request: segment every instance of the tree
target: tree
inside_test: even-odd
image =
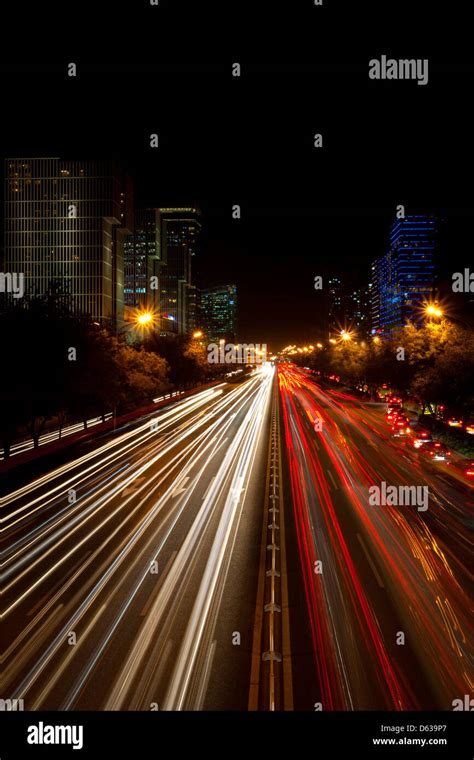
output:
[[[204,381],[209,375],[211,371],[204,348],[196,346],[192,341],[183,336],[163,337],[155,333],[149,336],[145,344],[146,349],[155,353],[166,360],[169,366],[169,380],[174,388],[182,388],[191,386]]]
[[[156,396],[170,390],[170,384],[167,377],[169,369],[166,360],[142,348],[138,350],[126,345],[119,345],[117,349],[116,359],[120,369],[124,374],[125,382],[122,390],[121,405],[127,407],[153,400]]]

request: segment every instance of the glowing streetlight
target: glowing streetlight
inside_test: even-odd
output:
[[[193,337],[194,339],[198,339],[202,337],[203,336],[203,332],[200,330],[198,330],[193,333]]]
[[[147,311],[142,311],[137,314],[135,318],[136,324],[141,327],[146,327],[151,325],[154,321],[154,313]]]
[[[342,330],[340,334],[343,341],[346,342],[350,341],[352,338],[351,334],[347,331],[346,330]]]
[[[332,344],[336,344],[337,342],[334,338],[330,338],[329,341]]]
[[[316,346],[317,344],[317,348],[321,349],[323,348],[323,344],[321,343],[317,343]]]
[[[382,342],[381,341],[380,337],[376,336],[374,336],[373,341],[374,344],[378,345]]]
[[[433,304],[428,304],[425,308],[425,313],[427,316],[441,318],[443,315],[443,311],[437,307]]]

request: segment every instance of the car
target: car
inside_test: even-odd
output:
[[[394,401],[394,402],[387,404],[387,411],[388,413],[393,412],[399,412],[403,408],[402,405],[401,401]]]
[[[474,477],[474,461],[471,460],[467,465],[465,468],[464,473],[467,477]]]
[[[430,457],[434,461],[443,461],[448,462],[451,452],[445,444],[439,441],[434,441],[423,449],[426,455]]]
[[[403,437],[410,434],[411,431],[408,417],[403,415],[399,415],[393,422],[391,428],[391,432],[393,436],[398,437]]]
[[[415,449],[419,449],[423,446],[433,443],[433,439],[430,431],[424,430],[416,430],[413,438],[411,442]]]
[[[410,421],[407,415],[402,412],[395,415],[393,420],[393,424],[398,426],[401,427],[405,426],[409,426],[410,422]]]
[[[386,413],[387,415],[391,415],[401,413],[403,412],[403,408],[402,405],[389,405],[387,408]]]
[[[400,413],[400,411],[394,410],[393,411],[387,412],[385,416],[387,421],[393,424],[393,423]]]
[[[466,433],[473,435],[474,435],[474,420],[467,423],[466,422],[465,429],[464,427]]]
[[[387,397],[387,403],[390,404],[397,403],[401,404],[402,403],[402,399],[401,398],[394,395],[391,395]]]
[[[447,424],[451,427],[462,427],[462,420],[458,417],[451,417],[447,420]]]

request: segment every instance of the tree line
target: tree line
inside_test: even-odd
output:
[[[163,337],[154,333],[141,340],[139,345],[128,342],[126,333],[118,337],[88,318],[73,317],[67,300],[44,297],[32,301],[28,308],[18,308],[0,313],[0,327],[2,338],[2,368],[0,374],[0,442],[4,458],[8,457],[15,441],[31,436],[35,449],[39,444],[40,435],[50,426],[58,428],[80,421],[87,427],[87,421],[113,412],[119,415],[149,403],[158,396],[176,390],[185,389],[209,380],[221,371],[208,364],[204,346],[183,337]]]
[[[365,384],[373,391],[385,384],[398,391],[412,396],[418,403],[422,413],[433,413],[438,404],[443,404],[466,420],[474,411],[474,335],[472,331],[446,320],[417,327],[410,323],[393,333],[390,338],[341,341],[304,360],[307,365],[325,375],[336,374],[350,384]]]

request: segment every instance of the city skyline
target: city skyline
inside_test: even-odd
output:
[[[146,307],[156,313],[155,325],[165,334],[189,334],[204,327],[206,316],[200,317],[200,293],[220,284],[223,280],[240,282],[239,339],[272,344],[275,351],[293,341],[308,342],[346,328],[356,329],[363,336],[375,331],[382,333],[378,306],[373,299],[380,298],[374,264],[393,260],[407,222],[397,217],[399,206],[390,214],[351,213],[351,237],[356,223],[366,230],[374,226],[379,238],[372,245],[374,252],[366,248],[356,271],[346,268],[349,260],[343,255],[340,263],[330,266],[319,258],[306,257],[304,271],[292,266],[292,273],[277,271],[273,283],[256,294],[254,283],[264,276],[268,279],[275,266],[267,270],[241,267],[241,235],[258,241],[265,231],[265,217],[253,218],[250,231],[246,219],[232,217],[225,222],[211,210],[204,214],[198,206],[160,206],[137,208],[136,199],[146,182],[126,173],[126,163],[5,158],[4,236],[4,269],[21,269],[29,245],[48,276],[30,277],[29,291],[45,288],[46,280],[62,282],[66,291],[75,280],[62,265],[59,277],[54,262],[65,239],[79,250],[81,242],[80,234],[82,209],[78,220],[68,219],[72,182],[88,183],[88,191],[75,189],[75,214],[83,201],[89,203],[97,232],[106,224],[116,237],[115,243],[108,232],[102,239],[116,246],[114,254],[106,246],[102,255],[95,254],[104,285],[94,285],[108,302],[108,316],[104,317],[99,306],[93,308],[73,289],[77,304],[96,319],[116,320],[124,311],[129,320],[136,309]],[[474,303],[469,293],[462,297],[453,297],[449,275],[456,259],[457,242],[463,235],[468,216],[442,216],[429,210],[423,216],[406,211],[407,219],[436,219],[436,236],[430,249],[429,284],[415,295],[414,310],[400,312],[393,324],[403,324],[407,318],[414,318],[425,300],[440,299],[448,305],[452,315],[468,322],[473,319]],[[83,175],[106,170],[102,167],[112,166],[124,188],[115,190],[116,205],[115,218],[105,206],[94,205],[98,190],[97,180]],[[327,235],[336,217],[335,211],[326,217],[320,209],[316,215],[299,216],[298,234],[312,235],[312,246],[317,250],[318,235]],[[269,323],[264,322],[267,309],[253,310],[248,303],[255,299],[280,304]],[[285,221],[291,231],[294,223],[293,216],[280,216],[278,232],[280,250],[286,245]],[[388,277],[388,270],[379,276],[389,294],[403,286]],[[234,239],[219,242],[219,228],[234,233]],[[284,293],[271,293],[284,274]],[[313,286],[315,274],[323,279],[320,292],[315,292]],[[47,178],[39,179],[32,175],[46,172]],[[229,246],[234,255],[222,255]],[[82,290],[91,288],[83,279]],[[71,167],[79,179],[71,177]],[[74,230],[67,233],[64,224]],[[61,187],[67,182],[68,193]],[[76,254],[76,267],[81,265]]]
[[[2,342],[0,461],[4,553],[1,612],[7,638],[0,709],[18,713],[15,739],[41,744],[50,724],[85,726],[75,744],[86,756],[92,744],[90,726],[118,726],[109,744],[107,728],[101,743],[113,753],[119,739],[144,745],[149,725],[157,737],[169,721],[175,744],[183,727],[208,712],[224,727],[233,713],[274,714],[264,729],[283,727],[281,713],[303,713],[319,754],[322,727],[330,726],[329,754],[357,752],[357,732],[370,720],[364,752],[391,737],[441,743],[440,757],[461,756],[456,745],[457,713],[474,711],[471,521],[474,490],[474,207],[459,178],[472,176],[471,64],[438,44],[449,27],[427,1],[419,27],[409,0],[382,9],[380,3],[342,5],[325,0],[292,5],[267,1],[261,28],[256,7],[220,7],[206,19],[201,2],[180,13],[181,0],[147,1],[110,10],[94,64],[98,14],[90,17],[79,48],[72,41],[86,14],[73,8],[51,45],[39,27],[34,31],[43,59],[29,48],[21,25],[9,28],[16,43],[12,62],[0,66],[4,104],[0,193],[0,331]],[[129,42],[137,42],[141,53],[127,64]],[[31,51],[31,63],[17,61]]]

